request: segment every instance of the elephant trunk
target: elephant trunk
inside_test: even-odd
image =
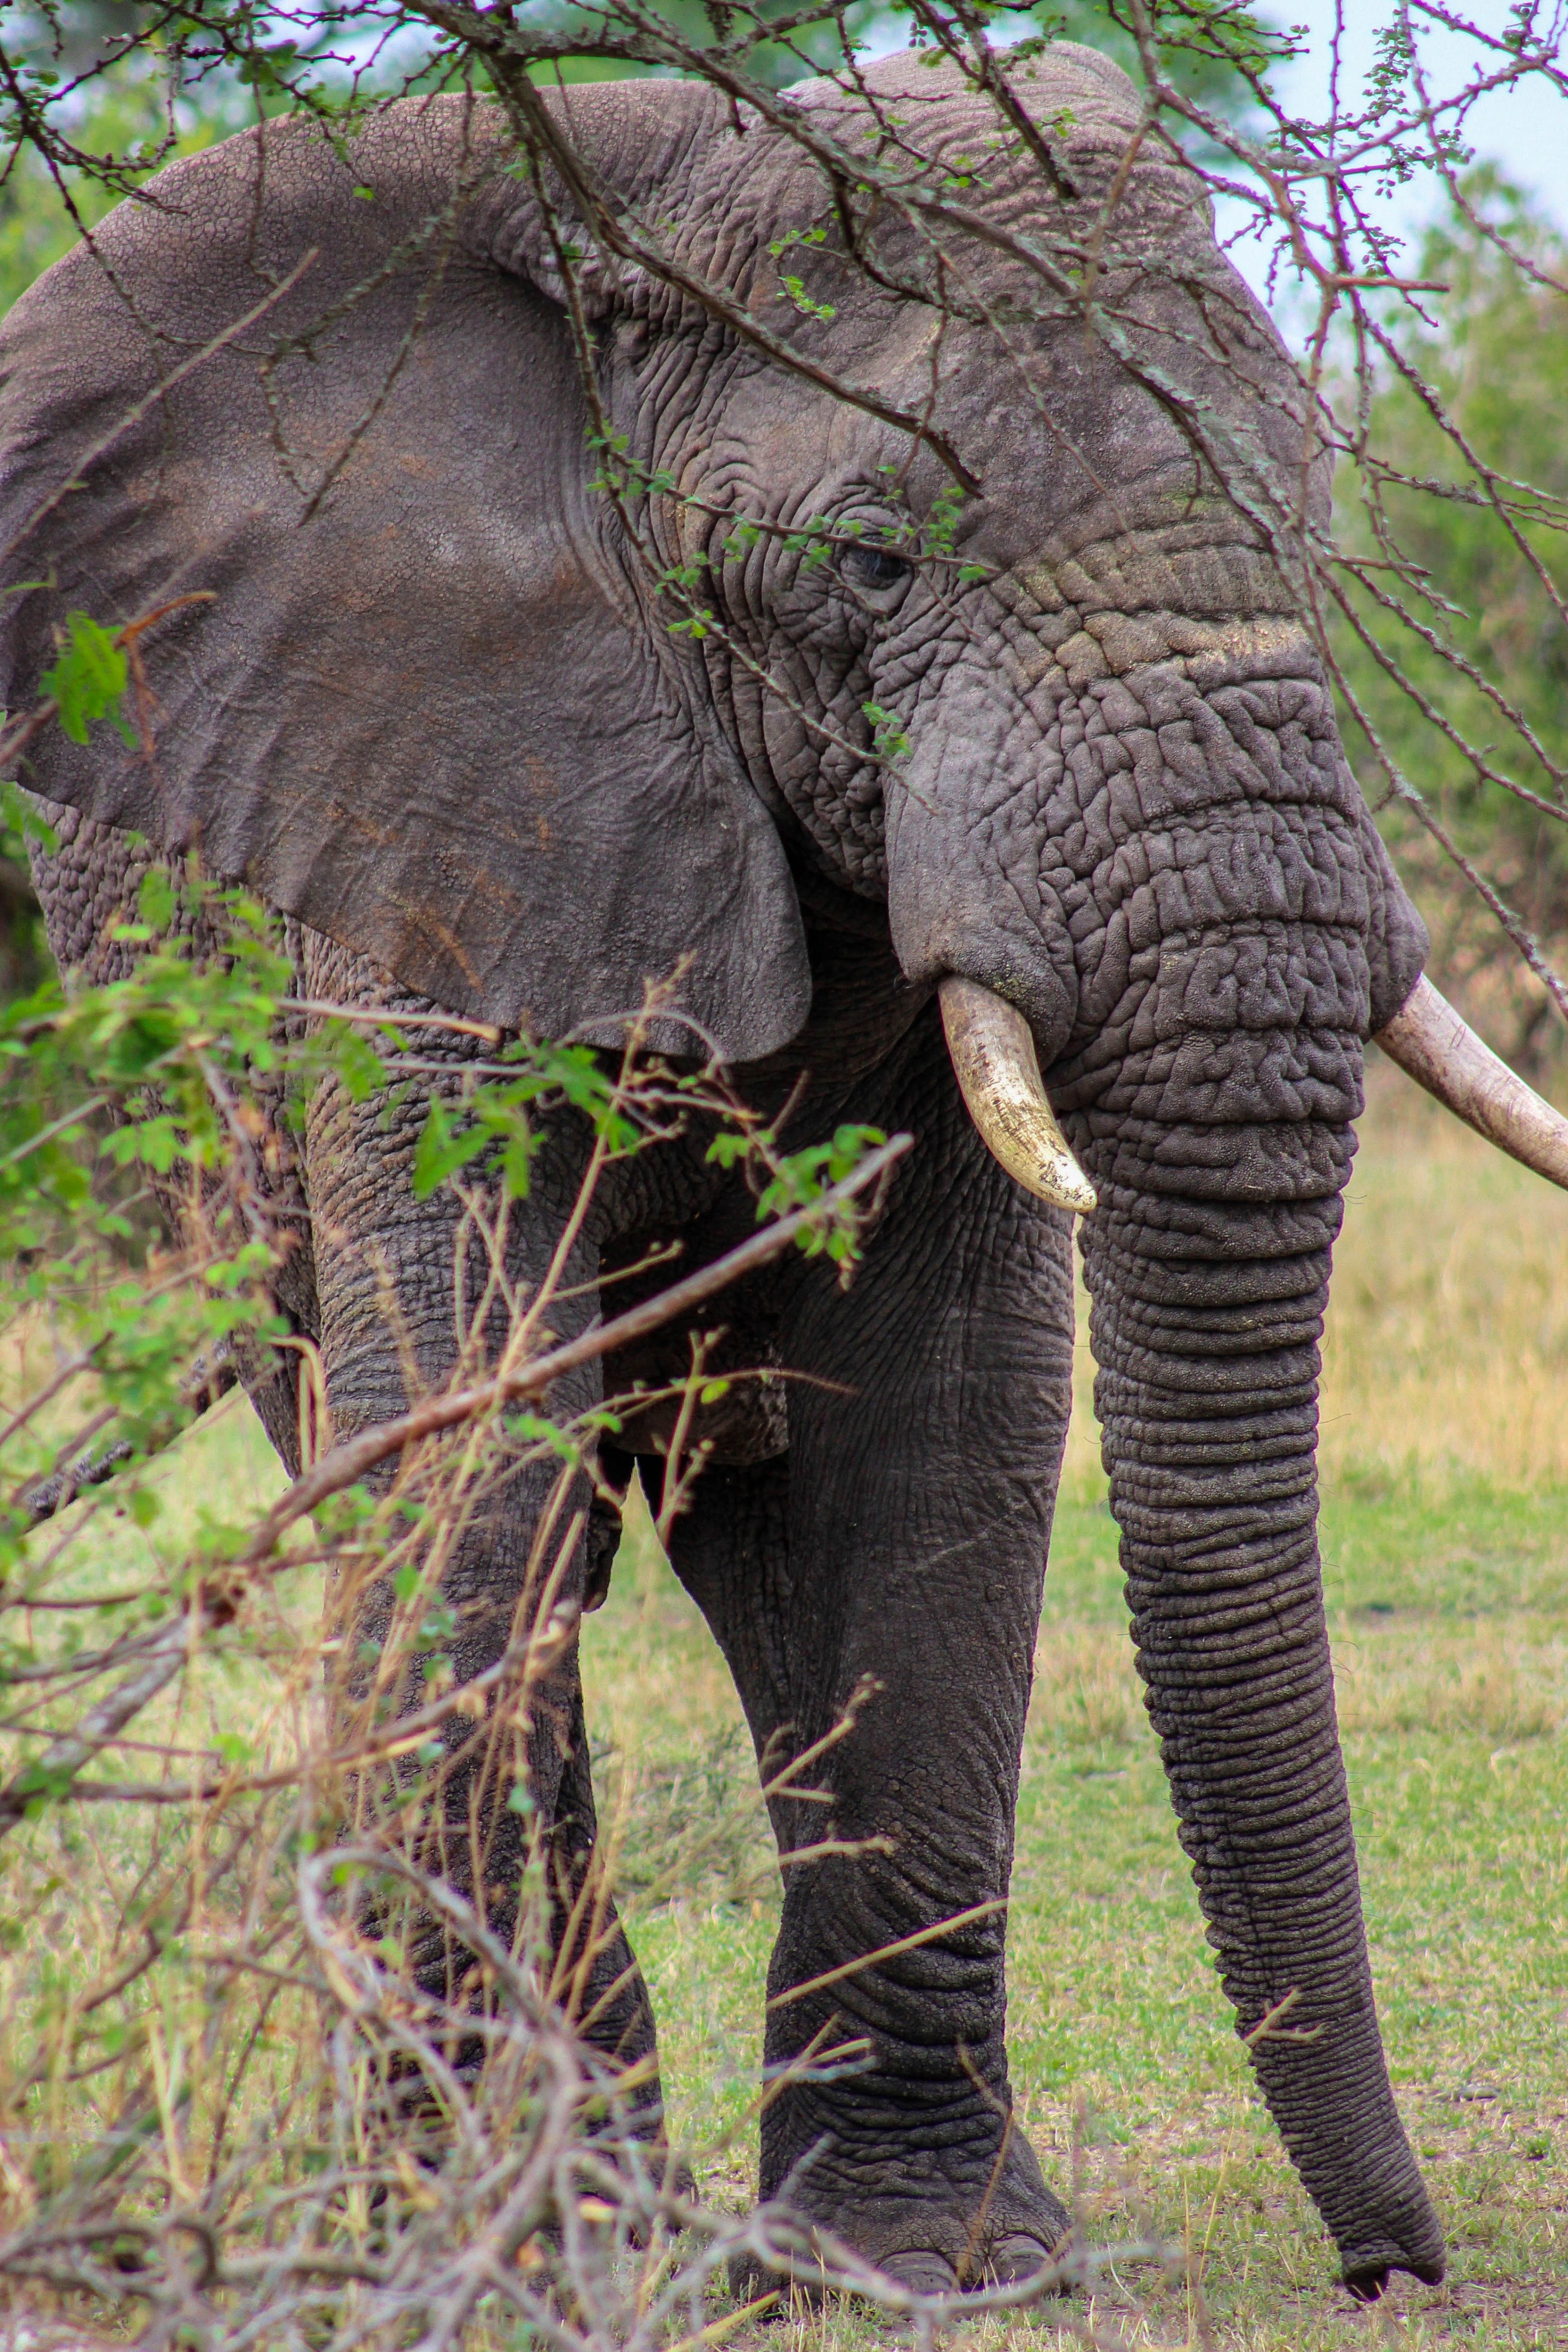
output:
[[[1392,2097],[1375,2014],[1344,1772],[1340,1753],[1316,1535],[1317,1351],[1353,1135],[1344,1125],[1316,1127],[1283,1152],[1297,1179],[1268,1199],[1234,1167],[1171,1179],[1195,1142],[1192,1130],[1141,1129],[1131,1168],[1126,1129],[1110,1154],[1090,1152],[1101,1205],[1081,1229],[1098,1372],[1096,1398],[1142,1676],[1221,1973],[1267,2099],[1293,2159],[1341,2250],[1347,2283],[1367,2294],[1395,2266],[1434,2282],[1444,2271],[1443,2239]],[[1277,1154],[1245,1151],[1254,1175]]]
[[[1326,682],[1279,583],[1222,517],[1089,547],[1089,523],[1024,583],[1037,598],[1076,597],[1026,667],[952,663],[922,714],[903,789],[887,803],[889,923],[907,979],[941,983],[957,1076],[982,1133],[1020,1182],[1065,1206],[1074,1180],[1097,1196],[1079,1230],[1091,1296],[1099,1414],[1146,1696],[1222,1973],[1267,2099],[1354,2285],[1369,2289],[1395,2267],[1439,2279],[1443,2240],[1394,2106],[1376,2024],[1315,1541],[1318,1346],[1362,1092],[1362,1043],[1409,1005],[1427,947],[1343,759]],[[993,1053],[994,1087],[973,1086],[951,1019],[955,983],[993,1001],[988,1034],[1027,1028],[1064,1131],[1059,1155],[1021,1071]]]

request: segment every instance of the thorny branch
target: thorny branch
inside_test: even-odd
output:
[[[687,1315],[835,1216],[860,1223],[908,1141],[855,1140],[851,1168],[713,1265],[559,1345],[550,1318],[573,1298],[565,1247],[536,1296],[509,1271],[506,1152],[525,1167],[541,1122],[585,1090],[600,1127],[593,1167],[737,1110],[712,1075],[524,1057],[484,1023],[305,998],[257,910],[240,906],[215,996],[181,1020],[171,974],[122,1015],[101,1004],[19,1013],[0,1044],[47,1060],[68,1097],[25,1103],[0,1151],[18,1273],[10,1334],[26,1365],[47,1325],[47,1363],[10,1392],[0,1654],[18,1761],[0,1786],[0,1834],[39,1887],[14,1977],[28,2021],[0,2072],[0,2277],[133,2318],[146,2347],[444,2347],[503,2319],[563,2352],[719,2341],[708,2293],[735,2254],[868,2297],[930,2347],[957,2307],[908,2294],[770,2208],[738,2221],[703,2205],[659,2141],[651,2082],[609,2067],[589,2033],[613,1933],[614,1821],[579,1882],[534,1809],[530,1747],[577,1642],[578,1601],[565,1584],[618,1401],[568,1416],[552,1403],[563,1377]],[[1520,0],[1501,32],[1428,0],[1392,0],[1374,71],[1358,91],[1335,69],[1316,114],[1286,103],[1292,42],[1205,0],[1112,0],[1085,30],[1134,70],[1139,92],[1113,150],[1040,100],[1042,38],[1028,11],[984,0],[911,0],[914,43],[970,83],[984,127],[963,156],[927,139],[923,107],[879,97],[853,11],[741,1],[365,6],[152,1],[85,45],[69,0],[41,0],[0,39],[0,178],[13,196],[37,174],[91,238],[100,195],[142,194],[149,171],[204,131],[302,115],[344,166],[373,112],[400,96],[461,91],[489,126],[458,184],[339,301],[309,311],[312,252],[199,349],[147,330],[155,381],[83,457],[86,472],[207,361],[257,338],[279,472],[317,530],[426,337],[471,205],[507,185],[533,207],[576,352],[597,485],[657,633],[681,635],[879,793],[900,782],[897,714],[818,709],[726,604],[724,569],[761,544],[776,566],[847,566],[867,546],[917,567],[972,647],[994,581],[962,555],[988,459],[942,408],[949,329],[993,335],[1000,383],[1110,508],[1117,492],[1062,422],[1049,357],[1068,334],[1106,354],[1172,421],[1204,490],[1228,503],[1296,588],[1364,771],[1413,866],[1430,842],[1522,960],[1532,997],[1568,1016],[1568,894],[1533,887],[1539,871],[1568,872],[1568,742],[1559,715],[1568,501],[1555,455],[1516,451],[1474,407],[1447,322],[1468,283],[1530,333],[1563,337],[1564,245],[1473,167],[1468,129],[1482,100],[1532,81],[1565,97],[1563,0]],[[279,1274],[308,1234],[255,1084],[419,1086],[463,1058],[451,1182],[477,1278],[458,1377],[395,1418],[334,1444],[314,1343],[278,1313]],[[649,464],[606,408],[602,289],[636,286],[721,343],[887,428],[889,530],[722,505]],[[737,137],[786,142],[811,200],[744,293],[656,201],[626,201],[576,135],[571,60],[703,81]],[[1143,174],[1188,171],[1289,329],[1301,431],[1294,474],[1277,481],[1214,397],[1246,340],[1245,298],[1137,236]],[[159,1521],[158,1461],[236,1371],[300,1386],[300,1472],[267,1507],[212,1496],[205,1528]],[[458,1671],[468,1619],[442,1581],[457,1535],[519,1478],[550,1469],[552,1485],[510,1632],[487,1665]],[[283,393],[331,361],[331,331],[398,271],[417,286],[409,322],[349,431],[309,478],[287,432]],[[205,1233],[177,1262],[135,1261],[124,1205],[78,1181],[110,1108]],[[812,1825],[782,1861],[793,1874],[887,1844],[838,1834],[828,1759],[878,1695],[864,1686],[824,1739],[764,1755],[763,1798]],[[930,377],[906,400],[839,344],[836,309],[860,282],[931,317]],[[963,2309],[1008,2313],[1161,2245],[1097,2246],[1086,2223],[1058,2263]],[[707,1339],[697,1334],[665,1486],[670,1514],[701,1466]],[[114,1924],[89,1966],[54,1968],[88,1866]],[[980,1921],[984,1905],[784,1992],[784,2003]],[[734,1837],[725,1807],[687,1832],[673,1866],[697,1885]],[[1447,224],[1414,253],[1391,203],[1425,176]],[[794,2071],[830,2077],[868,2054],[833,2017]],[[737,1128],[760,1189],[784,1183],[790,1155],[758,1122]],[[175,601],[162,591],[103,635],[127,661]],[[63,710],[58,695],[5,722],[3,772]],[[481,1792],[518,1831],[518,1867],[501,1890]],[[1189,298],[1186,323],[1151,329],[1142,294],[1157,283]],[[826,73],[859,111],[805,106],[784,84]],[[76,481],[35,511],[7,553],[19,561]],[[1468,44],[1469,65],[1438,77],[1433,33]],[[136,115],[128,138],[93,109],[106,89]],[[1288,1995],[1255,2032],[1289,2038]]]

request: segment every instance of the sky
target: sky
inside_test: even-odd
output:
[[[1562,226],[1568,232],[1568,101],[1556,95],[1543,76],[1534,75],[1479,102],[1468,120],[1467,137],[1479,157],[1500,162],[1511,179],[1534,191]],[[1305,25],[1308,54],[1281,74],[1279,89],[1294,112],[1308,113],[1324,105],[1335,13],[1334,0],[1268,0],[1259,14],[1278,25]],[[1394,14],[1394,0],[1343,0],[1342,69],[1356,92],[1374,58],[1374,34]],[[1481,52],[1475,44],[1417,18],[1419,50],[1430,71],[1433,89],[1445,94],[1460,88]],[[1507,0],[1472,0],[1472,6],[1448,8],[1449,15],[1466,15],[1485,32],[1500,35],[1510,20]],[[1417,219],[1433,207],[1430,182],[1403,199]],[[1568,66],[1568,12],[1558,10],[1564,35],[1563,63]],[[1552,14],[1551,0],[1545,0],[1541,19]]]
[[[1542,75],[1532,74],[1478,102],[1466,121],[1464,137],[1478,161],[1493,161],[1568,234],[1568,105]],[[1335,0],[1266,0],[1258,13],[1277,26],[1305,26],[1302,55],[1275,76],[1278,94],[1291,114],[1310,120],[1326,117],[1336,10]],[[1415,0],[1412,12],[1430,96],[1436,100],[1460,90],[1476,71],[1496,72],[1498,54],[1424,17]],[[1341,109],[1359,110],[1367,72],[1376,60],[1375,33],[1394,16],[1395,0],[1341,0]],[[1420,230],[1444,203],[1443,186],[1435,173],[1425,173],[1376,203],[1376,217],[1408,239],[1404,266],[1414,263]],[[1300,307],[1292,284],[1280,280],[1268,291],[1267,250],[1244,234],[1227,246],[1234,260],[1289,334]],[[1500,35],[1510,26],[1509,0],[1472,0],[1469,19],[1486,33]],[[1244,208],[1220,200],[1215,215],[1222,238],[1232,236],[1246,221]],[[1542,0],[1542,20],[1555,12],[1563,39],[1563,61],[1568,66],[1568,0]],[[1457,16],[1463,5],[1433,0]]]

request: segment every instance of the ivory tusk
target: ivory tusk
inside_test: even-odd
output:
[[[1373,1040],[1408,1075],[1478,1133],[1548,1180],[1568,1190],[1568,1122],[1488,1048],[1431,983],[1422,977],[1399,1013]]]
[[[1042,1083],[1032,1034],[1021,1013],[988,989],[968,979],[951,974],[940,983],[939,995],[946,1038],[958,1084],[974,1125],[994,1158],[1017,1182],[1037,1198],[1082,1215],[1094,1211],[1098,1197],[1069,1149],[1055,1119]]]

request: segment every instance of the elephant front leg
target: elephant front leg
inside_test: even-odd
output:
[[[585,1594],[588,1480],[580,1474],[563,1493],[557,1462],[468,1461],[461,1434],[416,1471],[415,1517],[393,1518],[377,1540],[395,1546],[394,1576],[382,1551],[346,1573],[334,1599],[343,1669],[334,1700],[346,1747],[375,1718],[426,1705],[447,1678],[462,1686],[532,1635],[526,1673],[510,1675],[483,1717],[454,1711],[439,1728],[449,1759],[405,1759],[394,1769],[427,1771],[420,1801],[366,1774],[354,1793],[361,1812],[393,1801],[398,1833],[423,1870],[455,1889],[500,1940],[532,1942],[529,1906],[548,1906],[554,1997],[595,2052],[635,2074],[629,2093],[647,2128],[658,2118],[653,2021],[642,1979],[595,1865],[595,1815],[574,1620]],[[330,1080],[312,1098],[305,1143],[327,1397],[334,1438],[342,1440],[496,1360],[510,1334],[488,1250],[448,1191],[417,1200],[409,1179],[423,1104],[352,1100]],[[528,1201],[512,1204],[504,1246],[507,1284],[520,1302],[535,1296],[577,1194],[592,1142],[586,1129],[562,1120],[544,1138]],[[486,2050],[486,1991],[462,1933],[416,1907],[409,1924],[408,1967],[425,1997],[448,2014],[443,2035],[464,2074],[476,2075]],[[576,1250],[545,1319],[564,1339],[592,1316],[595,1254],[586,1239]],[[311,994],[374,1002],[374,974],[330,967],[311,973]],[[552,1411],[563,1420],[597,1402],[597,1376],[591,1368],[552,1392]],[[451,1051],[449,1039],[435,1030],[419,1045],[426,1059]],[[381,1491],[399,1474],[385,1465]]]
[[[780,1929],[769,1973],[765,2062],[781,2085],[763,2116],[761,2179],[763,2196],[782,2197],[910,2284],[932,2292],[1037,2268],[1068,2226],[1015,2120],[1006,2053],[1005,1932],[1020,1756],[1061,1424],[1044,1435],[1037,1479],[987,1477],[978,1459],[1016,1397],[1013,1382],[979,1378],[969,1411],[897,1413],[921,1456],[872,1459],[893,1444],[887,1421],[805,1438],[792,1454],[791,1574],[796,1605],[791,1648],[802,1688],[794,1733],[775,1741],[772,1764],[826,1736],[853,1711],[853,1728],[802,1777],[801,1786],[831,1795],[831,1805],[774,1800],[785,1884]],[[848,1851],[808,1858],[823,1843]]]
[[[1071,1295],[1066,1219],[1026,1204],[980,1149],[943,1069],[920,1055],[904,1098],[855,1111],[886,1127],[919,1124],[921,1142],[847,1296],[820,1262],[805,1274],[782,1331],[782,1360],[829,1386],[791,1381],[789,1461],[751,1473],[709,1472],[674,1538],[673,1561],[726,1649],[768,1774],[784,1877],[782,1922],[769,1975],[766,2056],[772,2082],[762,2126],[761,2189],[909,2284],[931,2290],[1035,2270],[1066,2233],[1068,2221],[1015,2120],[1005,2048],[1005,1940],[1018,1770],[1052,1507],[1070,1401]],[[798,1801],[778,1785],[781,1767],[831,1733],[850,1710],[854,1727],[802,1771]]]

